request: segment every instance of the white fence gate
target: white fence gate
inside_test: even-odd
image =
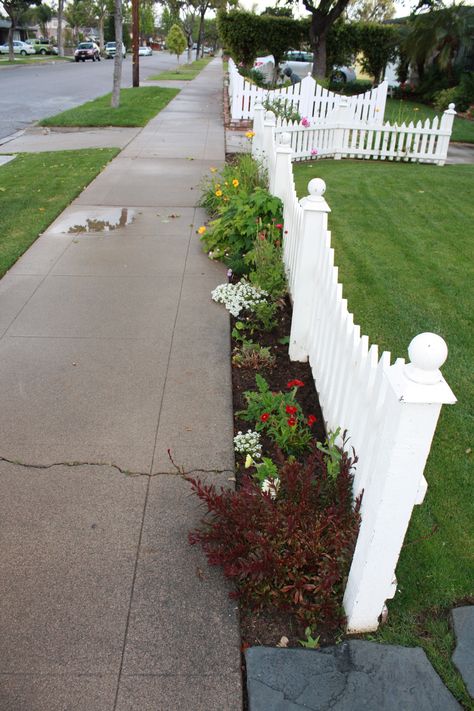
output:
[[[329,207],[323,196],[325,189],[324,181],[315,178],[308,185],[308,196],[298,201],[293,181],[291,137],[288,133],[281,135],[279,145],[274,142],[274,118],[268,116],[264,126],[256,120],[254,142],[269,172],[270,191],[283,200],[285,229],[284,259],[293,306],[289,353],[292,360],[304,361],[309,359],[327,428],[346,430],[358,457],[354,483],[354,495],[364,492],[361,511],[362,521],[344,597],[344,603],[349,633],[376,630],[387,599],[393,597],[396,589],[395,569],[414,505],[422,502],[427,486],[423,473],[442,403],[455,403],[455,398],[439,369],[447,357],[447,346],[441,337],[430,333],[420,334],[413,339],[408,348],[410,363],[398,358],[392,366],[389,352],[380,353],[354,322],[339,282],[328,224]]]
[[[357,123],[381,125],[384,116],[388,86],[386,81],[377,87],[367,92],[350,97],[344,96],[327,90],[321,86],[310,76],[306,77],[299,83],[282,89],[268,90],[258,87],[246,80],[240,74],[234,62],[230,58],[229,63],[229,97],[232,120],[247,119],[253,119],[255,106],[267,100],[271,101],[281,99],[298,111],[302,117],[309,119],[326,119],[340,104],[345,98],[347,100],[351,118]]]

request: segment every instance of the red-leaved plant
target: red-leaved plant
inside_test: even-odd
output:
[[[336,628],[343,624],[342,593],[358,531],[360,499],[353,504],[351,467],[356,460],[342,453],[338,478],[328,478],[324,454],[314,447],[303,462],[284,462],[279,471],[280,485],[276,496],[266,493],[249,477],[245,477],[241,487],[236,491],[216,488],[197,479],[186,477],[196,494],[206,505],[210,515],[202,523],[202,527],[189,533],[190,544],[201,544],[207,556],[209,564],[222,566],[225,576],[235,581],[236,590],[230,595],[241,598],[250,607],[272,606],[283,611],[291,612],[310,625],[321,623],[330,628]]]

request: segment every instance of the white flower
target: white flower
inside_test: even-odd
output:
[[[243,280],[235,284],[229,283],[222,284],[216,287],[211,293],[211,297],[215,302],[223,304],[226,308],[234,317],[238,317],[243,308],[251,310],[257,304],[263,302],[268,295],[266,291],[258,289],[247,282]]]
[[[261,457],[262,447],[260,440],[260,433],[249,430],[245,434],[240,431],[238,433],[234,438],[234,448],[236,452],[241,454],[250,455],[253,459],[257,459]]]

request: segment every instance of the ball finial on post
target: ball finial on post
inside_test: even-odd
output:
[[[441,382],[443,379],[440,369],[446,360],[448,353],[447,345],[443,338],[436,334],[427,332],[418,335],[411,341],[408,350],[410,361],[405,367],[405,374],[412,381],[423,384],[435,384]]]

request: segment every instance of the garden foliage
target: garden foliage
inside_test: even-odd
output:
[[[359,502],[352,506],[352,461],[346,454],[342,454],[338,479],[329,478],[323,453],[314,448],[305,462],[287,462],[280,468],[278,496],[274,497],[269,490],[263,494],[258,484],[245,476],[241,488],[236,491],[215,488],[191,477],[187,477],[194,491],[205,504],[209,513],[202,526],[190,534],[190,543],[202,545],[210,564],[222,566],[225,575],[236,583],[235,595],[253,607],[270,606],[295,615],[309,624],[321,623],[334,628],[342,624],[344,618],[341,603],[344,581],[348,571],[359,524]]]

